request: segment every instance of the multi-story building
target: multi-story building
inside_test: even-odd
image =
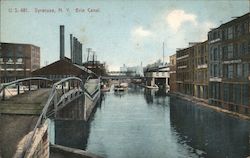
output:
[[[250,49],[250,12],[244,15],[221,25],[217,28],[212,30],[208,33],[209,51],[209,58],[210,62],[209,69],[209,87],[210,91],[209,102],[214,105],[233,111],[245,114],[249,114],[249,83]]]
[[[177,92],[179,92],[187,95],[194,96],[198,98],[207,99],[208,97],[208,77],[207,73],[208,67],[208,60],[207,41],[199,43],[190,43],[189,47],[184,49],[181,49],[177,50],[176,57],[176,76]]]
[[[7,82],[21,78],[29,77],[31,74],[31,72],[39,68],[40,68],[40,48],[36,46],[29,44],[6,43],[1,43],[0,54],[0,82]]]
[[[168,58],[170,58],[170,73],[169,71],[170,75],[170,92],[175,92],[177,91],[176,80],[176,54],[172,55]]]
[[[204,42],[195,44],[193,47],[194,47],[194,96],[198,98],[207,99],[208,99],[208,46],[207,41]]]
[[[194,91],[194,51],[194,47],[187,47],[189,48],[182,49],[178,49],[176,53],[176,75],[177,91],[181,93],[189,95],[193,95]]]

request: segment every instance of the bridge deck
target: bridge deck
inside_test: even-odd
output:
[[[19,114],[38,115],[42,112],[43,106],[47,100],[48,97],[50,93],[49,94],[50,89],[38,89],[40,90],[32,91],[14,96],[4,101],[0,101],[0,114]]]

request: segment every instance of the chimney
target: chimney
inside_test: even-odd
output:
[[[73,62],[73,37],[71,33],[70,36],[70,49],[71,59],[72,64]]]
[[[76,63],[77,58],[76,53],[77,55],[77,38],[75,37],[73,37],[73,63]]]
[[[80,63],[78,64],[82,65],[82,43],[80,43],[80,61],[79,59]]]
[[[64,47],[64,25],[60,25],[60,59],[63,59],[64,57],[65,52]]]

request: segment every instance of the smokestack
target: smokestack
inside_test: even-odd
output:
[[[76,45],[76,39],[77,38],[73,37],[73,63],[76,63],[76,50],[77,52]]]
[[[75,39],[76,41],[75,37],[73,37],[72,46],[73,46],[72,57],[72,63],[75,63],[75,54],[76,48]]]
[[[64,57],[65,52],[64,47],[64,25],[60,25],[60,59],[63,59]]]
[[[70,48],[71,60],[73,64],[73,37],[71,33],[70,36]]]
[[[80,43],[80,63],[78,64],[82,65],[82,43]]]

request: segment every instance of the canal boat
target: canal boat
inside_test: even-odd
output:
[[[121,83],[114,86],[114,91],[123,91],[127,90],[128,86],[128,84],[126,83]]]
[[[146,88],[151,89],[159,89],[159,86],[155,84],[156,85],[150,86],[145,86]]]
[[[101,86],[101,92],[109,92],[110,91],[110,87],[109,87],[104,84]]]

